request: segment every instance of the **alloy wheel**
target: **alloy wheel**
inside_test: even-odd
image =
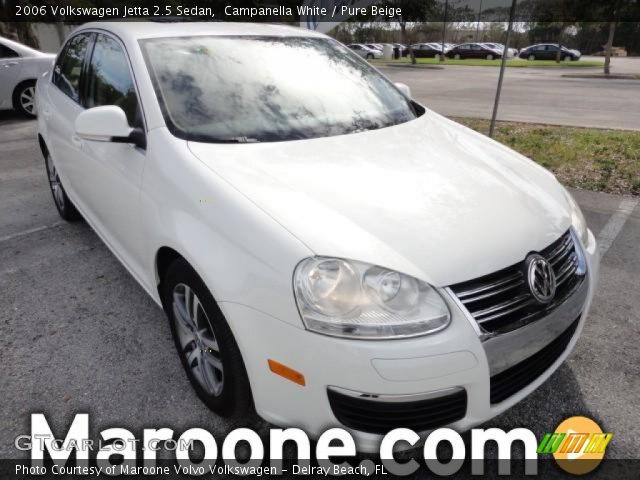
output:
[[[21,91],[19,98],[21,108],[27,113],[31,115],[35,115],[35,86],[30,86]]]
[[[219,346],[208,317],[200,301],[194,291],[184,283],[178,283],[173,290],[173,310],[178,338],[180,343],[181,353],[184,357],[194,377],[202,388],[210,395],[219,396],[222,391],[224,383],[224,371]]]
[[[63,211],[65,207],[64,191],[59,178],[56,168],[50,155],[48,153],[46,159],[48,174],[48,178],[51,190],[53,194],[54,200],[58,208]]]

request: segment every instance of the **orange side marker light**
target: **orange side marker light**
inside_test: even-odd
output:
[[[306,384],[305,378],[303,374],[280,363],[272,359],[268,359],[269,369],[274,373],[301,386],[305,386]]]

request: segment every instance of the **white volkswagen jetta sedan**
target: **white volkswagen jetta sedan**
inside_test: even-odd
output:
[[[35,87],[37,79],[52,67],[55,55],[41,52],[14,41],[0,37],[0,110],[13,109],[22,114],[29,117],[35,116],[36,112],[35,105]]]
[[[63,47],[52,74],[38,81],[39,139],[56,208],[67,221],[83,216],[147,292],[167,313],[184,370],[198,395],[213,411],[223,416],[257,414],[276,425],[301,427],[315,437],[331,425],[348,427],[363,450],[374,450],[383,433],[400,426],[423,432],[445,425],[463,431],[507,409],[536,389],[561,365],[576,343],[592,300],[598,269],[596,242],[574,200],[548,171],[504,146],[443,117],[405,96],[406,86],[396,86],[343,45],[323,35],[290,27],[231,23],[148,23],[89,23],[73,33]]]

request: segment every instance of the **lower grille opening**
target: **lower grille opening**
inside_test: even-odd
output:
[[[563,354],[575,332],[579,323],[580,317],[577,318],[567,329],[554,340],[535,354],[515,365],[495,375],[490,378],[490,400],[491,404],[496,404],[506,399],[519,391],[531,383],[539,377]]]
[[[467,396],[466,391],[462,389],[450,394],[423,400],[403,402],[389,402],[372,400],[343,394],[329,389],[328,394],[330,405],[335,416],[344,426],[363,432],[378,434],[385,434],[396,428],[409,428],[417,432],[429,430],[443,426],[461,419],[465,416],[467,408]]]

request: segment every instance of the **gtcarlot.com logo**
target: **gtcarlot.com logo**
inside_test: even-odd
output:
[[[31,434],[16,438],[15,448],[31,451],[31,466],[17,465],[15,473],[19,475],[67,474],[84,475],[156,475],[185,474],[194,476],[218,474],[233,475],[338,475],[365,476],[374,474],[411,475],[424,467],[435,475],[447,476],[459,473],[466,459],[470,459],[471,475],[485,475],[485,448],[489,442],[497,446],[498,475],[510,475],[513,443],[519,443],[523,446],[525,475],[538,474],[538,459],[553,455],[560,468],[569,473],[579,475],[593,471],[602,460],[613,434],[603,432],[595,422],[585,417],[572,417],[562,422],[556,429],[539,440],[531,430],[519,427],[506,432],[498,428],[471,429],[470,442],[465,442],[459,433],[449,428],[436,429],[423,439],[413,430],[402,428],[392,430],[382,438],[379,449],[380,464],[367,459],[357,464],[357,444],[347,430],[338,428],[328,429],[314,444],[301,429],[270,429],[268,451],[262,439],[253,429],[241,428],[232,431],[222,440],[221,449],[212,433],[200,428],[191,428],[178,436],[171,428],[144,429],[141,439],[125,428],[110,428],[100,432],[100,439],[97,443],[89,438],[89,416],[85,413],[76,415],[65,437],[56,438],[43,414],[31,414]],[[176,460],[172,466],[160,465],[156,462],[158,450],[172,451]],[[284,443],[294,443],[298,457],[284,462]],[[240,442],[249,447],[249,453],[243,461],[235,456]],[[412,458],[398,458],[397,450],[415,448]],[[451,454],[439,459],[438,452],[442,444],[448,445]],[[70,461],[73,452],[76,461]]]

